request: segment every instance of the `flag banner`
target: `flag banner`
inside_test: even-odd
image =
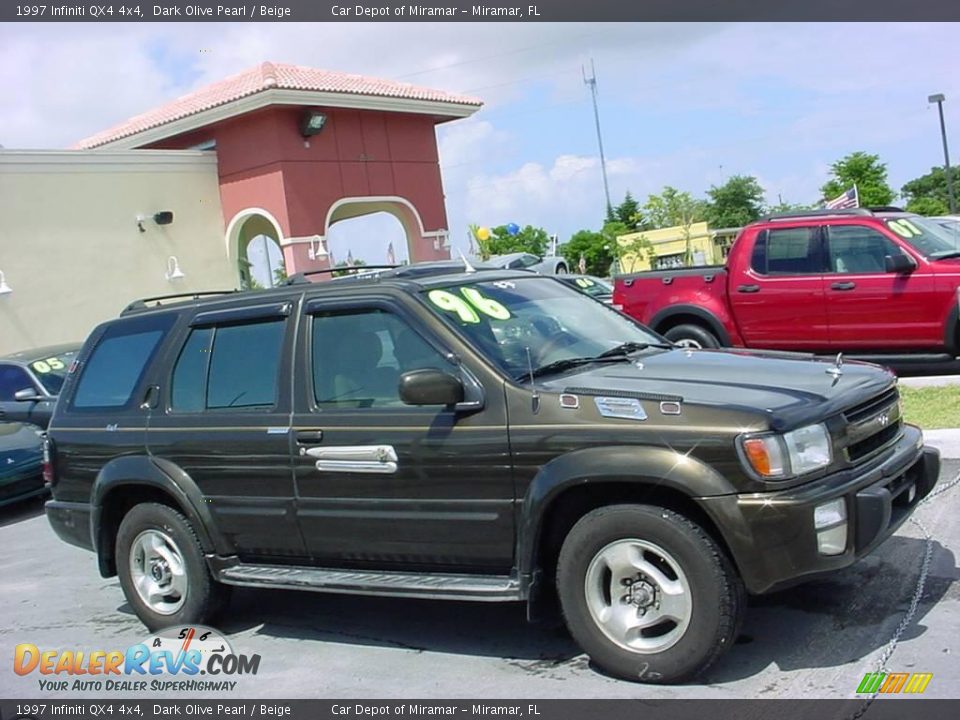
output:
[[[859,198],[857,188],[855,184],[853,187],[834,199],[827,201],[825,205],[826,209],[846,209],[859,207]]]

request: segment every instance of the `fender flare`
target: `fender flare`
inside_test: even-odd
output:
[[[167,460],[140,455],[119,457],[108,462],[99,472],[91,490],[91,531],[102,572],[111,566],[114,550],[110,539],[104,531],[103,518],[105,501],[112,492],[121,488],[144,487],[162,491],[171,498],[182,513],[188,518],[205,553],[231,554],[232,548],[216,530],[215,522],[199,488],[189,475],[173,463]]]
[[[659,327],[663,322],[679,315],[692,315],[703,321],[711,332],[717,337],[722,346],[728,347],[732,345],[730,335],[719,318],[713,313],[699,306],[682,304],[678,305],[671,305],[658,311],[650,320],[649,327],[660,333]]]
[[[539,570],[539,551],[543,529],[553,503],[565,491],[578,486],[616,482],[636,483],[637,487],[666,488],[680,493],[695,503],[699,497],[735,494],[736,490],[729,481],[708,465],[696,459],[664,447],[625,445],[593,447],[575,451],[556,458],[543,466],[528,486],[523,502],[519,520],[517,547],[518,568],[520,575],[530,577]],[[701,509],[715,521],[711,514],[701,504]]]

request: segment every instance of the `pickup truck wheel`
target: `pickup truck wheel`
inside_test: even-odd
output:
[[[701,349],[704,348],[717,348],[721,347],[719,339],[710,331],[698,325],[690,324],[683,324],[672,328],[663,335],[676,344],[682,347]]]
[[[207,567],[199,540],[188,520],[173,508],[157,503],[146,503],[134,506],[121,521],[116,542],[117,568],[121,586],[128,601],[138,616],[151,631],[173,625],[202,623],[212,619],[228,600],[230,588],[214,581]]]
[[[684,516],[659,507],[640,505],[615,505],[593,510],[578,521],[565,539],[558,561],[557,586],[566,622],[574,638],[597,666],[617,677],[654,683],[678,682],[703,672],[736,638],[745,605],[745,589],[727,557],[704,530]]]

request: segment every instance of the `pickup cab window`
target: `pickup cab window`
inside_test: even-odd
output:
[[[762,275],[779,274],[819,274],[823,271],[818,233],[816,227],[794,227],[792,228],[774,228],[762,233],[757,239],[751,259],[751,266],[754,271]]]
[[[903,252],[887,237],[873,228],[857,225],[838,225],[828,227],[829,271],[835,273],[885,273],[885,257],[899,255]]]

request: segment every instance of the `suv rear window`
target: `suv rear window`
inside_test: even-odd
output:
[[[102,408],[109,409],[125,407],[130,401],[132,394],[139,383],[152,356],[175,318],[171,315],[152,318],[147,322],[119,323],[108,328],[85,363],[71,402],[73,408],[86,410]]]

